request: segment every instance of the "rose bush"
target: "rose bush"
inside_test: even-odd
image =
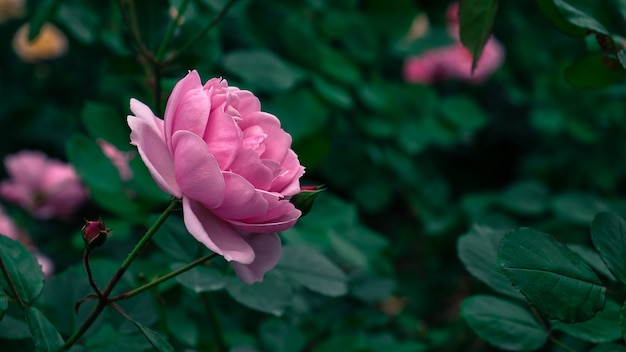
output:
[[[162,190],[182,200],[184,222],[192,236],[211,250],[228,260],[239,277],[246,283],[261,281],[265,273],[275,266],[280,256],[281,242],[276,232],[291,228],[302,214],[289,201],[289,197],[300,192],[299,180],[305,171],[291,147],[291,136],[281,128],[279,120],[273,115],[261,111],[260,102],[251,92],[228,86],[225,80],[215,78],[202,85],[198,72],[192,71],[176,84],[168,100],[163,121],[154,115],[147,106],[132,98],[130,105],[133,115],[127,117],[131,131],[131,143],[136,146],[150,173]]]

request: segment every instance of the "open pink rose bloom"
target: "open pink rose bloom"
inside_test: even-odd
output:
[[[202,85],[198,72],[192,71],[175,86],[167,103],[164,120],[158,119],[147,106],[131,98],[131,111],[135,114],[128,117],[128,123],[131,129],[131,143],[137,146],[139,153],[156,182],[162,190],[182,200],[184,221],[188,230],[194,238],[229,261],[240,279],[247,283],[261,281],[265,273],[276,265],[280,256],[281,242],[276,232],[291,228],[302,214],[287,199],[300,191],[299,179],[305,172],[291,146],[291,136],[281,128],[279,120],[273,115],[261,111],[260,102],[251,92],[228,86],[225,80],[214,78]]]
[[[0,183],[0,195],[4,198],[19,205],[30,212],[35,218],[68,218],[81,204],[85,202],[88,196],[87,192],[79,177],[71,165],[46,157],[43,153],[35,151],[22,151],[13,155],[6,157],[5,164],[8,173],[11,178]]]
[[[473,56],[469,50],[462,45],[459,36],[458,3],[452,3],[447,9],[447,29],[451,37],[455,39],[455,43],[449,46],[427,50],[420,55],[407,58],[404,64],[404,77],[406,81],[427,84],[450,79],[463,80],[472,83],[482,83],[497,69],[502,65],[505,55],[505,51],[502,45],[494,38],[490,37],[484,47],[481,55],[473,72],[472,67]]]

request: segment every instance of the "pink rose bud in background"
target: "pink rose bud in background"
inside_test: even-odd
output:
[[[137,146],[139,153],[158,185],[166,192],[182,200],[184,221],[188,230],[194,238],[229,261],[240,279],[247,283],[261,281],[265,273],[276,265],[280,256],[281,244],[277,232],[293,227],[301,214],[287,198],[300,192],[299,180],[305,171],[291,147],[291,136],[281,128],[279,120],[273,115],[261,111],[260,102],[251,92],[228,86],[225,80],[214,78],[203,85],[198,73],[194,70],[176,84],[167,103],[164,120],[158,119],[147,106],[131,98],[131,109],[135,116],[128,116],[128,122],[131,129],[131,143]]]
[[[459,3],[452,3],[448,8],[446,14],[448,34],[457,41],[450,46],[428,50],[420,55],[407,58],[404,64],[403,73],[406,81],[424,84],[428,84],[449,79],[458,79],[473,83],[482,83],[496,70],[502,65],[505,55],[505,51],[502,45],[493,37],[489,38],[477,63],[475,70],[472,72],[473,55],[460,41],[458,11]]]
[[[98,139],[97,142],[100,147],[102,151],[111,161],[118,171],[121,180],[126,181],[130,180],[133,176],[132,170],[130,169],[129,162],[133,157],[133,153],[129,152],[123,152],[118,149],[112,144],[102,139]]]
[[[47,278],[51,276],[54,270],[54,264],[47,256],[40,254],[36,248],[29,242],[31,242],[27,234],[23,232],[5,212],[0,206],[0,234],[8,237],[19,242],[28,247],[35,256],[39,264],[42,268],[45,277]]]
[[[61,218],[68,218],[87,198],[87,192],[72,166],[57,160],[47,158],[43,153],[34,151],[23,151],[5,158],[5,166],[11,179],[0,182],[0,195],[7,200],[15,203],[27,210],[35,217],[44,219],[56,217]]]

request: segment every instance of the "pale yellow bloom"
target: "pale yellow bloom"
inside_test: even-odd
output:
[[[38,36],[31,42],[28,41],[29,24],[26,24],[19,28],[13,39],[13,47],[17,55],[24,61],[29,62],[33,62],[51,59],[61,56],[66,53],[68,46],[68,42],[67,38],[61,31],[51,24],[47,23],[43,25]]]

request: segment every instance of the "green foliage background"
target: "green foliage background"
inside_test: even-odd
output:
[[[176,350],[230,351],[490,351],[498,348],[560,350],[557,344],[544,344],[550,337],[577,351],[589,350],[595,343],[621,340],[620,332],[593,342],[567,327],[547,332],[534,325],[537,321],[504,276],[481,278],[456,242],[463,233],[479,259],[488,251],[494,259],[503,230],[523,225],[557,235],[558,241],[589,247],[589,224],[600,210],[626,215],[626,143],[622,142],[626,133],[626,89],[619,70],[606,81],[598,80],[569,66],[588,55],[602,50],[593,36],[567,36],[540,11],[547,1],[501,2],[492,32],[507,50],[504,65],[481,86],[452,80],[429,86],[405,83],[402,78],[403,58],[451,42],[445,35],[445,3],[439,1],[379,0],[238,1],[212,30],[153,74],[139,58],[140,49],[122,13],[137,17],[136,29],[149,52],[156,53],[173,20],[168,9],[181,7],[183,0],[79,1],[29,1],[26,17],[0,24],[0,41],[7,43],[0,52],[0,156],[26,149],[42,150],[51,156],[72,162],[90,190],[92,201],[70,222],[34,220],[17,207],[3,202],[5,209],[29,233],[37,247],[53,259],[57,267],[28,316],[38,322],[42,313],[65,339],[75,330],[91,308],[87,301],[75,316],[72,305],[90,292],[80,263],[82,252],[81,219],[102,217],[113,232],[109,241],[94,253],[95,281],[105,283],[168,199],[154,184],[138,156],[132,163],[135,179],[123,183],[94,141],[103,137],[122,150],[131,151],[126,123],[131,96],[145,102],[161,117],[171,88],[189,69],[197,69],[203,79],[222,76],[232,85],[253,91],[261,100],[263,109],[277,115],[294,140],[293,146],[306,170],[304,184],[325,184],[329,189],[318,197],[312,211],[294,228],[283,233],[284,257],[262,284],[247,286],[238,281],[222,260],[214,261],[121,305],[135,323],[135,327],[112,309],[96,322],[76,351],[149,350],[164,336]],[[186,233],[179,217],[171,217],[124,279],[120,292],[178,267],[205,253]],[[23,62],[8,45],[19,26],[29,20],[33,27],[48,19],[69,37],[69,52],[57,59],[34,63]],[[515,336],[485,338],[479,320],[461,318],[461,301],[465,310],[509,312],[530,323],[530,344],[515,345]],[[222,0],[190,0],[163,58],[167,59],[210,22],[227,3]],[[599,21],[615,39],[626,32],[626,3],[616,0],[589,3],[568,1]],[[34,342],[19,309],[10,303],[0,324],[0,345],[7,350],[32,350]],[[404,39],[415,15],[428,13],[432,30],[415,42]],[[490,287],[514,301],[480,295],[493,293]],[[609,86],[589,91],[574,88],[578,86]],[[616,351],[618,344],[596,347]],[[128,190],[137,196],[128,200]]]

